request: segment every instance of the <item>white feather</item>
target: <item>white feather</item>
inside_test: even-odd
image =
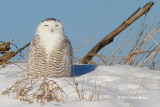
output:
[[[40,37],[41,41],[41,45],[46,49],[47,57],[48,59],[50,54],[50,53],[54,51],[56,51],[56,50],[58,46],[62,39],[63,40],[65,38],[62,25],[60,22],[54,21],[50,21],[41,23],[40,24],[37,29],[36,34],[38,34]],[[54,26],[56,25],[60,25],[58,27]],[[47,25],[49,26],[44,26]]]
[[[60,37],[63,35],[56,34],[52,33],[54,34],[45,34],[45,36],[42,35],[44,34],[40,34],[41,41],[42,47],[43,45],[46,50],[47,55],[48,54],[54,50],[56,50],[56,49],[61,41],[63,37]]]

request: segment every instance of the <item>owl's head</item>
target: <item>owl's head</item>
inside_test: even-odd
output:
[[[37,32],[42,33],[42,32],[47,33],[56,33],[63,34],[63,27],[60,21],[53,18],[48,18],[44,20],[39,24],[39,25],[37,29]]]

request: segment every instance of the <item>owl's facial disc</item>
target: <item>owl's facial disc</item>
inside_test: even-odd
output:
[[[42,34],[43,36],[44,33],[57,34],[62,34],[63,35],[64,34],[63,27],[61,22],[55,19],[49,18],[47,19],[46,19],[40,23],[40,24],[37,29],[38,34]]]
[[[52,28],[48,25],[44,25],[49,31],[53,32],[53,28]]]
[[[62,31],[63,27],[62,29],[62,25],[59,21],[55,20],[57,21],[53,20],[49,20],[42,22],[42,26],[44,26],[44,30],[45,29],[51,32],[60,31]]]

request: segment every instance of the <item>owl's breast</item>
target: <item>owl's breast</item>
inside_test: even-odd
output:
[[[64,38],[63,35],[51,34],[53,35],[49,35],[41,36],[40,41],[42,42],[40,42],[42,46],[45,50],[47,55],[47,58],[49,58],[50,54],[56,52],[61,44],[61,42]]]

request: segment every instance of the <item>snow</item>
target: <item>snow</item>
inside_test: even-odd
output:
[[[98,107],[96,106],[103,107],[160,107],[160,71],[156,70],[150,70],[147,68],[141,68],[125,65],[106,66],[84,65],[76,65],[72,68],[74,68],[74,73],[72,73],[72,77],[60,78],[55,78],[52,80],[56,81],[59,86],[63,88],[63,94],[65,102],[66,103],[53,101],[43,103],[41,107],[57,107],[61,106],[66,107]],[[9,64],[4,68],[0,67],[0,92],[4,91],[7,88],[14,84],[18,79],[23,78],[24,74],[26,73],[25,68],[26,70],[26,63],[18,63],[16,64]],[[16,100],[11,92],[9,95],[0,95],[0,107],[14,107],[12,106],[19,107],[40,107],[41,104],[35,101],[34,103],[30,104],[27,102],[23,102],[17,99]],[[76,83],[78,83],[78,88],[81,94],[83,88],[84,100],[79,101],[77,93],[73,87],[73,85],[66,85],[69,84],[74,84],[74,78]],[[91,95],[93,90],[96,96],[91,101],[87,101]],[[98,101],[97,99],[98,96]]]

